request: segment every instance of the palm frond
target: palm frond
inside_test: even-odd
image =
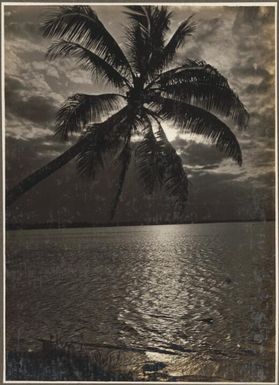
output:
[[[204,136],[207,139],[214,143],[219,150],[225,153],[225,155],[232,158],[240,165],[242,164],[242,156],[239,144],[235,136],[228,126],[211,113],[198,107],[182,102],[160,97],[158,97],[156,102],[153,103],[153,106],[157,112],[164,119],[169,119],[183,131],[193,133]]]
[[[83,69],[90,71],[93,77],[98,80],[100,78],[104,81],[113,85],[118,88],[125,86],[129,86],[128,80],[123,76],[110,64],[88,49],[77,43],[70,42],[62,40],[54,43],[49,47],[47,54],[48,59],[53,60],[59,57],[73,57],[77,60],[78,64],[82,66]]]
[[[171,14],[166,7],[144,6],[128,6],[128,11],[125,13],[129,15],[130,23],[126,30],[127,43],[129,48],[129,52],[134,69],[145,79],[157,72],[160,68],[162,52],[163,52],[165,34],[169,29]]]
[[[164,48],[162,54],[161,61],[164,66],[170,63],[173,59],[178,49],[178,48],[183,47],[188,37],[192,35],[196,28],[196,24],[193,21],[193,15],[189,17],[183,22],[179,25],[177,29],[172,36],[169,41]]]
[[[126,7],[126,11],[124,11],[124,14],[128,15],[129,18],[132,23],[140,24],[141,25],[147,30],[150,22],[150,15],[151,7],[149,6],[129,5],[127,6]]]
[[[97,172],[103,165],[103,158],[104,154],[111,150],[117,150],[117,160],[120,165],[120,172],[117,190],[112,206],[110,214],[111,219],[114,217],[122,192],[131,157],[130,140],[133,131],[137,131],[139,125],[142,124],[142,118],[132,111],[127,106],[103,123],[95,124],[88,128],[86,133],[90,138],[88,148],[83,148],[80,152],[77,159],[77,166],[80,174],[94,178]]]
[[[52,38],[63,39],[78,43],[89,49],[93,49],[96,54],[104,59],[108,63],[126,73],[131,73],[129,64],[123,52],[118,44],[99,19],[95,12],[92,10],[90,6],[75,5],[73,6],[62,6],[55,12],[51,14],[45,19],[41,28],[43,33],[43,36]]]
[[[91,179],[95,178],[98,171],[104,167],[103,161],[103,157],[104,153],[108,150],[108,145],[105,139],[105,136],[98,124],[96,124],[91,126],[90,139],[88,142],[88,145],[81,150],[77,157],[77,167],[78,173],[82,176],[90,177]]]
[[[147,67],[146,62],[147,64],[147,58],[146,43],[143,30],[140,26],[133,26],[130,25],[126,27],[126,45],[128,49],[128,57],[134,72],[135,72],[138,78],[140,74],[146,73]]]
[[[151,52],[148,65],[148,76],[153,76],[160,71],[165,61],[161,59],[164,57],[165,35],[168,30],[169,32],[171,13],[169,13],[166,7],[155,7],[152,16],[151,21],[152,25],[151,32]]]
[[[138,170],[139,176],[143,183],[146,192],[150,194],[155,190],[156,186],[163,185],[171,197],[175,199],[175,204],[182,210],[186,203],[188,196],[188,180],[186,175],[180,158],[171,144],[168,140],[160,123],[157,120],[158,128],[155,134],[152,129],[152,124],[150,123],[149,128],[142,141],[137,147],[136,152],[136,165]]]
[[[147,84],[146,89],[149,89],[156,85],[166,84],[169,81],[171,81],[172,77],[176,75],[179,72],[185,69],[190,69],[199,68],[199,64],[200,65],[205,62],[196,61],[189,59],[185,59],[184,64],[174,68],[172,68],[163,72],[159,73],[156,77],[152,79],[148,85]]]
[[[170,83],[175,81],[177,76],[178,80],[177,78],[178,81],[180,76],[182,76],[183,78],[184,71],[199,70],[203,69],[206,65],[212,68],[214,68],[209,65],[203,60],[195,60],[187,58],[185,58],[183,64],[182,64],[174,68],[172,68],[161,73],[149,84],[148,84],[147,88],[151,88],[154,84],[162,84],[162,85]]]
[[[195,62],[196,66],[187,66],[180,69],[171,70],[162,75],[158,83],[161,90],[169,97],[188,103],[194,104],[211,111],[226,117],[230,117],[240,128],[246,128],[249,120],[249,114],[237,95],[231,88],[226,78],[219,73],[215,68],[205,63],[199,63]]]
[[[135,152],[136,158],[136,165],[139,176],[139,179],[143,182],[144,189],[147,194],[151,194],[155,189],[156,185],[160,185],[163,181],[163,177],[161,174],[161,170],[159,166],[158,151],[158,145],[150,122],[149,128],[145,134],[142,141],[138,145]]]
[[[164,6],[152,6],[146,5],[144,6],[125,6],[129,10],[125,12],[129,17],[130,21],[133,26],[140,26],[143,32],[145,37],[151,39],[148,43],[152,44],[152,39],[154,39],[153,42],[159,42],[162,46],[164,39],[165,35],[169,29],[171,17],[172,13],[168,11],[168,8]]]
[[[102,94],[98,95],[76,94],[67,99],[64,104],[57,113],[56,118],[56,127],[55,134],[66,140],[70,134],[77,132],[81,132],[87,125],[100,119],[115,109],[120,108],[123,97],[117,94]]]
[[[86,132],[82,135],[88,137],[88,145],[82,148],[77,157],[77,168],[80,175],[90,177],[94,179],[98,170],[103,166],[103,155],[109,151],[120,147],[125,140],[128,134],[129,136],[129,131],[125,123],[127,119],[127,107],[124,107],[105,121],[100,123],[95,123],[88,126]]]
[[[184,209],[188,198],[188,179],[183,167],[181,159],[173,147],[168,140],[163,129],[160,124],[156,133],[156,137],[160,150],[164,157],[163,159],[164,169],[164,185],[167,191],[171,196],[175,198],[175,204],[182,210]]]
[[[103,122],[89,125],[83,135],[88,137],[88,146],[83,148],[80,152],[77,158],[77,164],[78,170],[81,175],[95,177],[96,171],[102,163],[102,156],[106,153],[110,151],[112,156],[114,151],[118,152],[118,161],[122,162],[122,154],[127,143],[128,143],[133,132],[137,130],[137,126],[141,123],[141,119],[126,106],[120,110]],[[121,149],[120,154],[119,149]]]

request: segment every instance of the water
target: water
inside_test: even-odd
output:
[[[157,360],[166,362],[170,375],[201,375],[239,381],[273,381],[274,369],[274,223],[221,223],[217,224],[202,224],[126,227],[12,231],[7,233],[6,272],[7,304],[6,309],[7,319],[6,334],[8,350],[37,348],[38,339],[56,335],[66,341],[85,341],[89,343],[106,343],[118,346],[137,347],[146,349],[146,361]],[[152,353],[153,347],[176,354],[174,355]]]

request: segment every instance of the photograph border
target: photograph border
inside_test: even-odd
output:
[[[278,237],[278,140],[278,38],[278,19],[277,2],[263,1],[239,1],[235,2],[227,1],[187,1],[159,1],[157,2],[145,0],[141,1],[109,1],[103,0],[89,2],[83,1],[62,1],[58,2],[52,1],[20,1],[16,2],[8,0],[1,2],[1,113],[2,129],[1,142],[2,166],[0,170],[1,188],[2,193],[1,198],[1,205],[0,212],[2,228],[1,234],[2,250],[1,278],[2,282],[1,288],[2,292],[1,299],[1,306],[0,337],[2,341],[0,351],[0,383],[7,384],[105,384],[105,381],[28,381],[30,380],[14,381],[6,380],[6,363],[5,350],[6,346],[5,335],[5,308],[6,287],[5,282],[6,278],[5,271],[5,238],[6,234],[5,211],[5,64],[5,59],[4,10],[6,6],[48,6],[71,5],[75,4],[95,6],[118,6],[130,4],[133,5],[167,5],[203,6],[207,7],[214,6],[233,6],[237,7],[246,6],[269,6],[275,8],[275,237],[276,241],[275,248],[276,253],[275,260],[275,343],[275,382],[234,382],[230,381],[214,382],[201,381],[183,382],[145,381],[135,381],[131,382],[115,381],[109,381],[109,383],[116,384],[203,384],[244,384],[259,385],[278,384],[278,327],[279,285],[278,280],[279,276],[278,249],[279,242]]]

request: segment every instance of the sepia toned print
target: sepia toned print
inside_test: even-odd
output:
[[[276,4],[225,4],[126,4],[6,4],[2,7],[4,19],[2,46],[5,84],[5,218],[6,236],[5,259],[5,354],[4,377],[9,381],[84,381],[213,383],[276,383],[276,339],[275,156],[275,40]]]

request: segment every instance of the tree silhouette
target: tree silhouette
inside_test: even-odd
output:
[[[198,134],[211,141],[218,149],[241,165],[242,161],[241,149],[233,132],[219,117],[229,118],[234,125],[241,129],[248,125],[248,113],[238,97],[230,87],[228,82],[215,68],[203,61],[187,59],[179,66],[175,65],[175,59],[178,49],[184,46],[196,27],[191,16],[181,23],[169,39],[165,38],[169,34],[172,14],[165,6],[127,6],[125,12],[129,22],[125,29],[125,46],[123,50],[89,6],[61,6],[58,11],[48,16],[42,27],[43,37],[56,39],[49,48],[47,56],[50,60],[63,57],[73,59],[92,76],[93,80],[98,79],[115,88],[116,92],[95,95],[77,94],[69,97],[56,115],[56,134],[65,140],[74,133],[80,133],[80,138],[74,145],[58,157],[26,178],[7,193],[6,200],[7,205],[13,203],[17,198],[75,157],[79,174],[94,178],[97,171],[104,167],[103,158],[106,153],[113,153],[119,164],[119,180],[111,211],[113,217],[119,201],[131,159],[133,154],[140,178],[147,193],[152,193],[156,187],[163,186],[172,197],[179,210],[183,210],[188,196],[188,181],[180,157],[167,138],[162,125],[164,121],[170,122],[182,132]],[[141,141],[132,143],[132,138],[135,134],[141,137]]]

